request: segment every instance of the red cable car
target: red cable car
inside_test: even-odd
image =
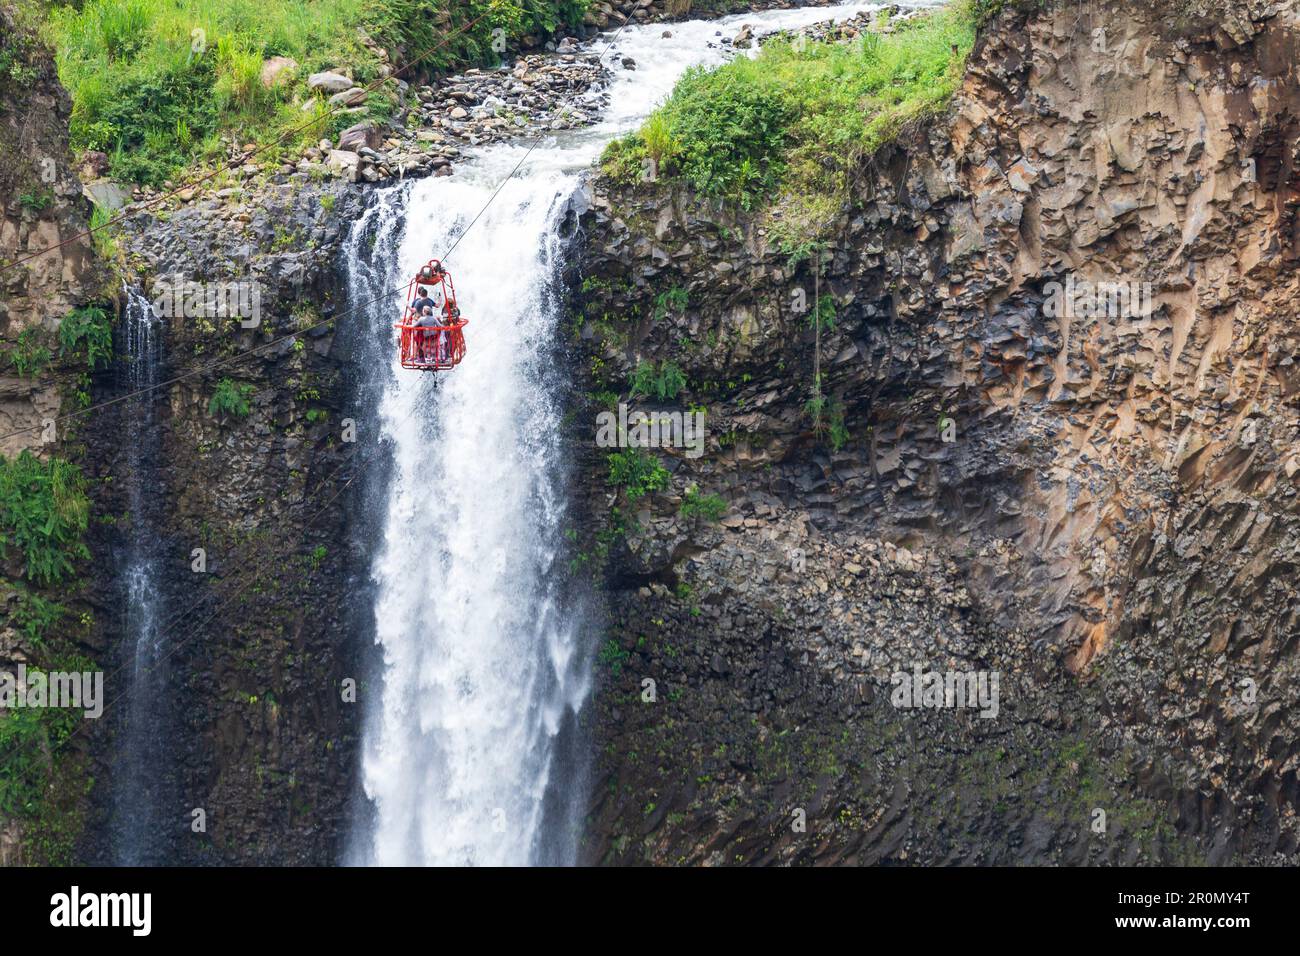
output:
[[[466,350],[463,329],[468,323],[460,317],[452,279],[438,260],[432,259],[422,267],[408,286],[408,293],[401,323],[394,326],[400,331],[401,364],[403,368],[419,370],[442,371],[453,369],[464,358]],[[415,303],[419,289],[425,289],[427,294],[437,291],[441,293],[440,325],[418,324],[422,319],[427,323],[431,317],[416,314]],[[426,295],[436,303],[439,297]]]

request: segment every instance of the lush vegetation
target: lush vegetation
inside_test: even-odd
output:
[[[89,558],[89,552],[82,539],[89,522],[89,501],[85,493],[84,480],[74,464],[57,458],[44,462],[25,450],[12,460],[0,459],[0,555],[7,558],[11,547],[16,547],[25,557],[25,577],[36,585],[45,586],[57,583],[73,574],[75,560]]]
[[[774,211],[773,227],[780,241],[794,245],[820,233],[840,212],[849,195],[850,176],[861,160],[909,126],[945,108],[955,90],[968,52],[973,45],[979,12],[968,5],[955,5],[930,15],[899,23],[892,33],[867,32],[851,43],[771,40],[755,58],[741,57],[715,70],[691,69],[640,131],[610,146],[605,157],[605,171],[626,181],[641,177],[648,164],[659,176],[683,180],[703,195],[749,207],[771,202]]]
[[[39,71],[34,62],[39,53],[37,38],[39,19],[35,10],[27,7],[11,8],[0,9],[0,91],[9,86],[28,87],[38,78]]]
[[[251,410],[249,399],[255,390],[251,384],[239,384],[228,378],[222,378],[218,384],[208,404],[209,413],[215,416],[233,415],[238,418],[246,418]]]
[[[78,711],[49,707],[0,711],[0,787],[0,812],[7,816],[28,816],[36,814],[44,803],[44,791],[48,778],[51,748],[61,745],[74,730],[81,715]]]
[[[382,61],[365,39],[372,38],[390,52],[393,69],[414,63],[402,76],[409,80],[415,72],[497,61],[506,40],[580,21],[588,0],[145,0],[88,0],[52,6],[46,31],[56,50],[61,78],[73,96],[72,139],[74,148],[102,150],[110,155],[112,176],[132,181],[160,183],[187,164],[226,160],[224,137],[241,143],[273,144],[258,159],[270,163],[358,119],[357,115],[327,114],[323,101],[305,111],[307,75],[329,68],[350,69],[357,84],[369,84],[381,76]],[[268,89],[261,81],[262,64],[273,56],[290,57],[299,64],[296,74]],[[377,86],[366,102],[371,115],[388,116],[395,103],[392,83]]]
[[[625,490],[629,500],[636,501],[648,493],[666,488],[671,476],[655,457],[639,448],[629,448],[622,451],[611,453],[608,458],[609,470],[607,481],[611,485]]]
[[[35,648],[43,648],[47,633],[65,617],[67,611],[64,606],[30,591],[19,590],[19,599],[12,611],[10,622],[23,636],[28,645]]]
[[[671,400],[686,386],[687,380],[681,368],[671,361],[665,360],[657,366],[653,363],[642,362],[635,367],[630,383],[630,391],[633,396],[653,397],[661,401]]]
[[[102,364],[110,364],[113,354],[112,331],[112,320],[107,310],[98,306],[88,306],[72,311],[59,325],[59,343],[64,354],[83,354],[88,367],[92,372]]]
[[[45,707],[0,709],[0,816],[21,818],[24,862],[30,865],[72,865],[77,840],[84,828],[85,798],[95,781],[88,754],[66,745],[81,725],[82,715],[77,709]],[[90,672],[98,670],[94,662],[80,654],[70,636],[53,632],[66,611],[59,605],[43,600],[14,582],[0,582],[0,586],[17,588],[20,602],[9,623],[20,627],[29,647],[37,651],[39,665],[28,664],[28,677],[36,670]]]

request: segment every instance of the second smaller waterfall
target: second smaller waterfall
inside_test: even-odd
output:
[[[163,353],[163,327],[149,300],[138,289],[128,288],[119,355],[120,389],[133,396],[125,404],[122,456],[129,524],[121,560],[123,653],[116,679],[129,692],[126,707],[119,719],[112,826],[113,862],[126,866],[167,863],[159,829],[164,830],[162,796],[168,771],[168,697],[164,655],[165,608],[158,551],[162,488],[156,473],[162,444],[157,412]]]

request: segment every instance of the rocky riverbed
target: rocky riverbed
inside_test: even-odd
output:
[[[332,114],[358,118],[337,136],[308,147],[297,157],[266,163],[258,144],[233,141],[227,147],[226,172],[191,184],[164,182],[160,188],[138,187],[128,192],[100,177],[107,166],[106,156],[92,152],[83,159],[81,174],[96,201],[114,208],[135,203],[151,207],[188,203],[214,191],[228,198],[234,183],[282,183],[292,179],[333,177],[373,183],[410,176],[449,175],[464,149],[518,137],[532,138],[593,123],[606,102],[601,92],[612,69],[635,70],[636,62],[610,49],[611,32],[626,23],[662,22],[743,11],[828,5],[832,0],[761,0],[755,4],[720,0],[692,5],[691,0],[628,0],[620,4],[599,3],[588,13],[577,35],[524,39],[523,48],[498,69],[472,69],[426,82],[411,82],[412,68],[393,53],[370,42],[386,79],[368,84],[357,83],[347,63],[308,76],[307,87],[313,95],[299,104],[308,112],[320,104]],[[298,68],[293,60],[277,56],[264,63],[261,82],[271,87]],[[395,105],[391,117],[374,118],[366,101],[373,91],[392,97]],[[754,34],[747,24],[730,36],[718,32],[718,44],[748,48]]]

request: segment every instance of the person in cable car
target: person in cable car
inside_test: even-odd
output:
[[[445,350],[445,341],[446,333],[443,329],[435,332],[427,331],[421,332],[421,350],[423,357],[426,362],[442,361]],[[432,305],[425,305],[415,323],[417,328],[426,329],[434,329],[443,324],[443,317],[435,311]]]
[[[438,307],[434,299],[430,297],[426,288],[422,286],[417,289],[417,297],[412,303],[412,308],[417,317],[425,314],[425,308],[432,308],[436,311]],[[440,290],[434,290],[440,293]]]
[[[436,259],[421,267],[410,286],[408,303],[401,322],[401,363],[405,368],[445,371],[459,363],[464,354],[464,341],[461,329],[467,324],[461,315],[451,277]]]
[[[421,286],[417,287],[417,296],[412,305],[416,319],[414,324],[421,328],[431,328],[442,324],[441,315],[446,307],[441,281],[428,287]],[[422,332],[420,336],[420,350],[426,361],[433,362],[432,354],[440,345],[445,333]],[[438,277],[435,271],[426,266],[421,269],[420,277],[430,282]]]

